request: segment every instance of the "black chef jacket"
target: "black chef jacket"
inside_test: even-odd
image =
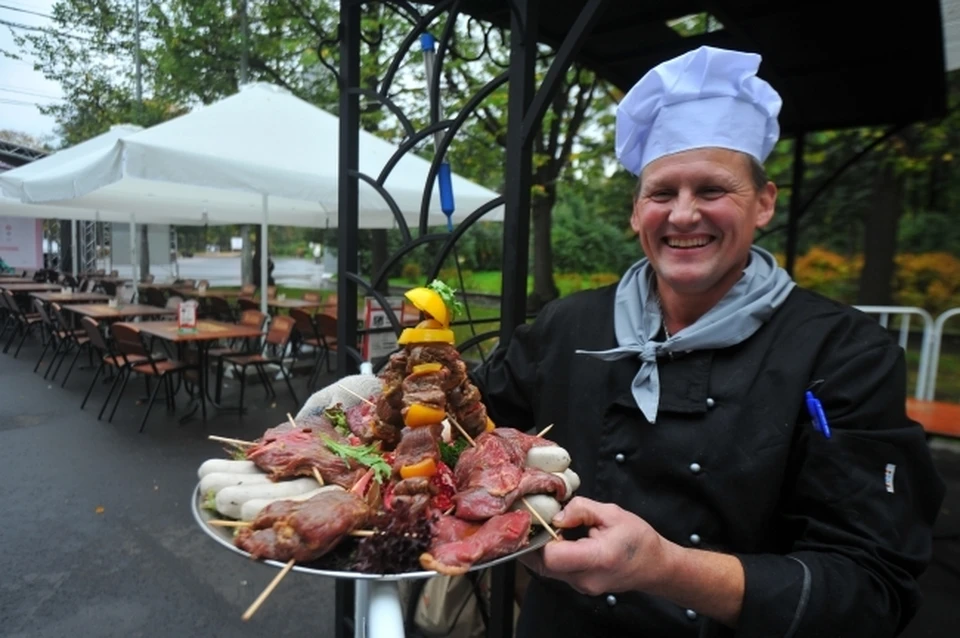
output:
[[[578,495],[618,505],[642,517],[668,539],[680,545],[735,554],[743,563],[746,581],[742,612],[735,632],[659,597],[630,592],[615,592],[595,597],[582,595],[558,580],[534,580],[529,587],[517,634],[555,638],[599,636],[894,636],[911,620],[921,600],[916,580],[932,557],[931,529],[945,491],[932,462],[922,428],[905,415],[905,365],[902,351],[874,318],[798,287],[765,325],[744,343],[720,350],[693,352],[658,360],[661,391],[657,421],[651,425],[637,408],[629,387],[641,364],[634,358],[609,363],[574,351],[615,348],[613,313],[616,286],[576,294],[548,305],[532,325],[524,325],[472,375],[496,424],[525,430],[556,424],[549,436],[571,453],[572,467],[583,479]],[[828,439],[812,426],[803,395],[811,387],[822,402],[833,436]]]

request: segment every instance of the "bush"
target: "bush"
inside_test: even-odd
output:
[[[849,303],[855,302],[862,262],[862,258],[849,259],[820,247],[813,247],[804,255],[796,260],[794,278],[799,285],[829,297]]]
[[[414,262],[408,262],[403,265],[401,272],[401,276],[404,280],[413,281],[418,281],[422,276],[422,270],[420,265]]]
[[[960,260],[948,253],[936,252],[937,253],[905,254],[896,257],[897,266],[894,284],[894,300],[900,305],[921,307],[934,314],[938,314],[946,310],[960,305]]]

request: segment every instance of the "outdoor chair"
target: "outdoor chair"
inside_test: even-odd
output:
[[[124,392],[127,382],[132,374],[144,375],[149,390],[151,376],[158,382],[149,393],[149,401],[138,431],[142,433],[161,385],[165,386],[165,397],[168,410],[175,410],[175,394],[172,377],[196,366],[186,362],[160,358],[152,354],[144,342],[141,333],[136,329],[135,324],[121,323],[112,324],[111,331],[117,353],[126,357],[135,357],[142,358],[142,362],[132,362],[122,370],[123,379],[112,411],[108,421],[111,422]]]
[[[317,333],[323,344],[324,351],[323,354],[326,360],[327,372],[331,372],[331,360],[332,356],[337,350],[337,338],[338,322],[335,316],[323,313],[320,313],[314,316]]]
[[[313,389],[321,368],[324,358],[329,359],[329,351],[323,336],[319,333],[314,316],[302,310],[293,308],[288,313],[294,320],[298,334],[297,345],[297,352],[305,345],[310,346],[313,353],[313,367],[307,383],[309,389]]]
[[[90,357],[92,353],[89,338],[83,328],[75,329],[66,318],[60,305],[52,302],[49,307],[51,316],[60,328],[60,337],[65,340],[65,348],[61,355],[61,362],[54,371],[52,379],[55,379],[60,367],[68,354],[72,349],[75,353],[61,383],[61,387],[64,387],[82,351],[86,350]]]
[[[162,291],[154,287],[145,287],[140,294],[145,304],[161,308],[165,308],[166,306],[167,300]]]
[[[111,270],[109,274],[109,277],[115,279],[119,277],[119,271],[117,270]]]
[[[210,348],[207,353],[208,361],[216,361],[217,368],[216,379],[216,397],[218,403],[220,400],[223,383],[224,368],[223,363],[223,357],[234,355],[242,355],[255,353],[260,351],[261,337],[233,339],[227,346]],[[240,325],[253,327],[262,332],[268,317],[258,310],[244,310],[238,322]]]
[[[107,368],[114,370],[113,381],[98,415],[98,420],[102,418],[104,412],[117,385],[122,379],[124,369],[131,365],[146,362],[146,357],[130,356],[125,356],[116,351],[111,341],[102,333],[101,324],[91,317],[83,317],[80,324],[85,331],[93,350],[97,353],[100,362],[88,389],[81,404],[81,410],[83,410],[102,372]]]
[[[53,352],[46,369],[43,378],[47,379],[60,352],[66,339],[58,325],[47,311],[45,303],[39,299],[33,299],[34,313],[40,317],[40,322],[41,338],[43,346],[36,363],[33,372],[36,373],[43,362],[46,355],[51,346],[55,346]]]
[[[100,280],[99,285],[103,293],[111,297],[117,297],[117,284],[114,282]]]
[[[321,301],[321,297],[319,293],[315,292],[303,292],[302,300],[314,303],[318,303]]]
[[[251,298],[255,296],[257,288],[254,284],[243,284],[239,292],[238,298],[242,299],[245,298]]]
[[[260,303],[252,299],[244,298],[238,298],[237,302],[238,308],[241,312],[249,310],[255,310],[259,312],[260,308]]]
[[[4,353],[8,352],[17,333],[22,334],[16,350],[13,358],[17,358],[24,342],[28,334],[32,333],[34,328],[40,329],[42,321],[40,314],[25,312],[20,306],[11,292],[5,289],[2,294],[6,302],[6,306],[12,317],[14,330],[6,344],[3,351]]]
[[[144,277],[143,276],[142,282],[145,283],[150,284],[154,283],[155,279],[155,275],[151,274],[149,274]]]
[[[241,387],[239,408],[242,414],[245,393],[246,377],[246,369],[250,366],[254,366],[264,384],[269,397],[276,399],[276,394],[269,379],[267,365],[274,365],[278,366],[294,401],[295,405],[300,405],[292,385],[288,371],[285,366],[283,357],[292,336],[295,325],[294,319],[288,316],[276,316],[272,320],[264,342],[264,352],[241,355],[223,356],[222,361],[230,364],[239,375]]]
[[[205,298],[207,306],[207,314],[212,318],[221,321],[232,323],[236,321],[234,310],[226,299],[226,298],[218,296],[210,296]]]
[[[272,299],[276,298],[277,294],[277,286],[273,285],[271,285],[267,287],[267,297],[268,299]]]

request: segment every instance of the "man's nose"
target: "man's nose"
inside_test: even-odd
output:
[[[669,222],[674,225],[680,227],[688,227],[694,225],[699,222],[700,215],[696,198],[693,194],[685,191],[681,191],[674,201],[674,205],[670,213]]]

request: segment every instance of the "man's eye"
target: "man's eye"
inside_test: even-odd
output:
[[[672,197],[672,193],[669,191],[661,191],[654,191],[650,196],[651,199],[656,202],[664,202],[669,201]]]
[[[725,191],[721,187],[709,186],[711,187],[706,187],[700,190],[701,196],[708,199],[712,199],[717,198],[723,195]]]

